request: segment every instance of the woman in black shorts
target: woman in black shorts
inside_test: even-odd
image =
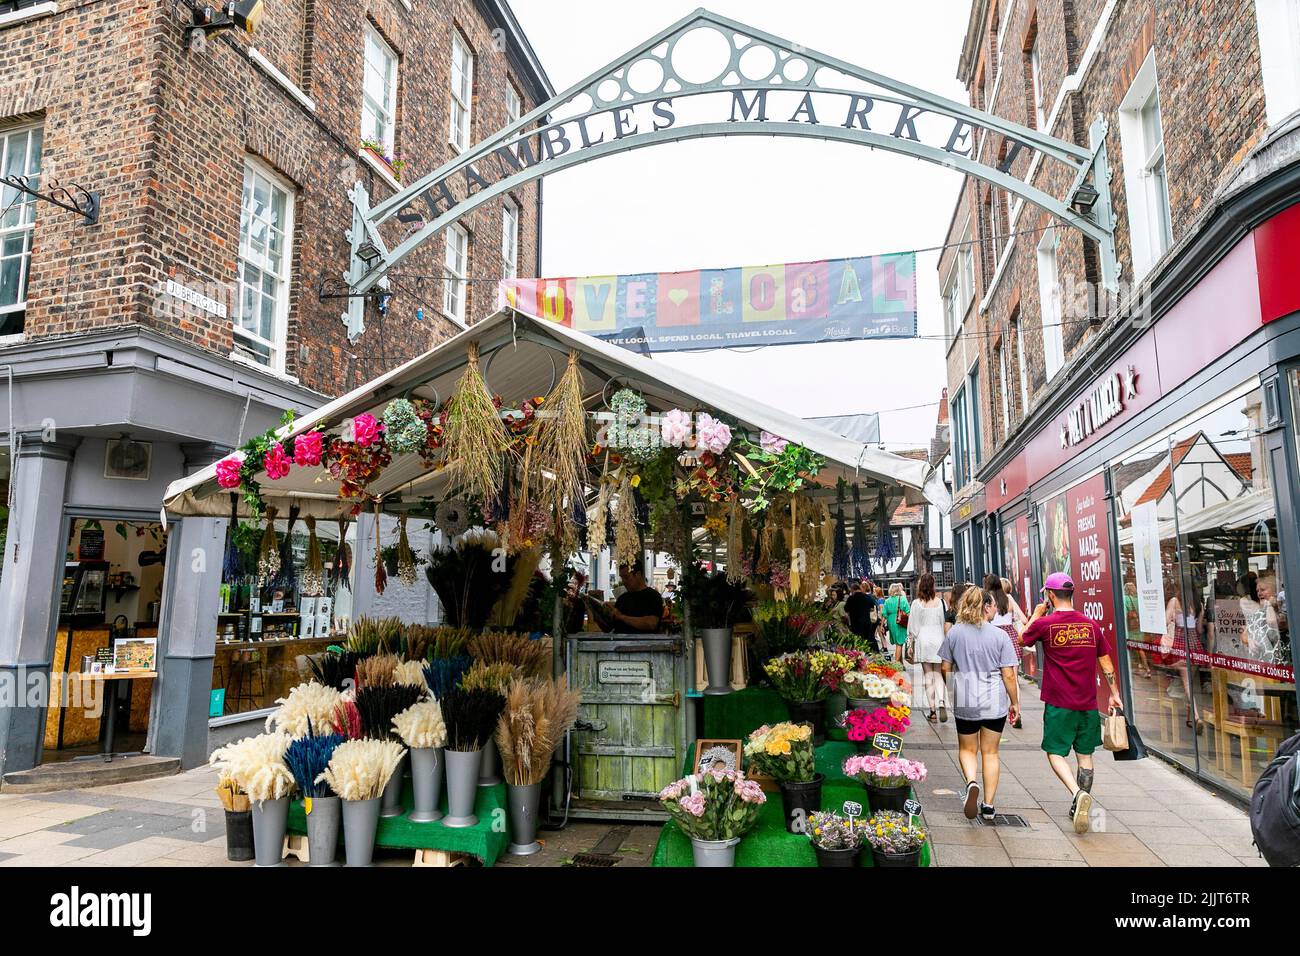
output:
[[[1005,631],[990,623],[997,609],[993,597],[983,589],[972,587],[964,592],[956,608],[956,622],[945,637],[939,651],[945,682],[953,674],[954,708],[959,746],[959,763],[966,781],[964,813],[969,820],[978,815],[988,824],[995,817],[994,801],[1000,773],[999,744],[1008,715],[1014,723],[1019,715],[1018,684],[1016,678],[1017,660],[1013,644]],[[982,775],[986,801],[980,802],[980,785],[976,778]]]

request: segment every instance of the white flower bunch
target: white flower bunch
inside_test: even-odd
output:
[[[306,736],[310,731],[318,735],[333,733],[336,729],[336,713],[344,697],[339,691],[318,682],[312,681],[296,685],[287,696],[276,701],[279,707],[267,717],[266,730],[284,733],[294,738]]]
[[[333,792],[344,800],[359,801],[374,799],[380,796],[392,775],[397,769],[406,752],[398,742],[367,739],[348,740],[336,748],[326,769],[314,782],[327,784]]]
[[[215,750],[210,758],[210,765],[218,769],[223,779],[230,778],[253,801],[261,802],[289,796],[295,789],[294,779],[284,759],[285,753],[292,739],[287,733],[271,733],[245,739]]]
[[[417,703],[397,714],[393,719],[393,725],[399,735],[408,747],[421,749],[442,747],[446,745],[447,732],[440,706],[435,698]]]

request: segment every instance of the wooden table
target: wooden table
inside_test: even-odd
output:
[[[157,678],[157,671],[129,671],[110,673],[77,673],[77,680],[84,680],[110,682],[120,681],[128,683],[111,684],[107,688],[106,702],[107,709],[102,726],[101,739],[101,757],[106,762],[111,762],[113,755],[112,749],[115,733],[117,698],[122,695],[118,688],[128,687],[131,680],[136,679]]]

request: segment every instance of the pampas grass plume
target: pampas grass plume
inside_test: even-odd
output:
[[[292,739],[287,733],[273,733],[247,738],[218,749],[211,755],[209,763],[224,776],[231,778],[250,799],[259,802],[289,796],[295,789],[293,776],[284,758]]]
[[[447,739],[447,729],[443,719],[440,705],[436,700],[430,699],[416,704],[397,714],[393,720],[393,725],[404,743],[413,750],[444,747]]]
[[[367,739],[345,741],[336,748],[325,770],[315,782],[327,784],[334,793],[345,800],[360,801],[378,798],[407,752],[398,742]]]
[[[296,685],[287,696],[276,701],[279,706],[267,719],[265,729],[287,734],[293,738],[303,737],[313,730],[319,734],[329,734],[336,730],[336,713],[342,700],[342,694],[334,688],[313,681]]]

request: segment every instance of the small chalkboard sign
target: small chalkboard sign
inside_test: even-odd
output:
[[[886,757],[900,753],[902,749],[902,738],[898,735],[886,733],[878,733],[874,735],[872,742],[872,747],[880,752]]]
[[[842,808],[844,815],[848,817],[851,821],[861,816],[863,808],[861,804],[855,801],[845,801]]]
[[[921,804],[914,799],[907,799],[904,805],[904,812],[908,814],[911,817],[915,817],[921,813]]]
[[[105,552],[105,532],[97,525],[93,527],[87,526],[82,528],[78,546],[78,559],[82,561],[89,561],[102,560]]]

